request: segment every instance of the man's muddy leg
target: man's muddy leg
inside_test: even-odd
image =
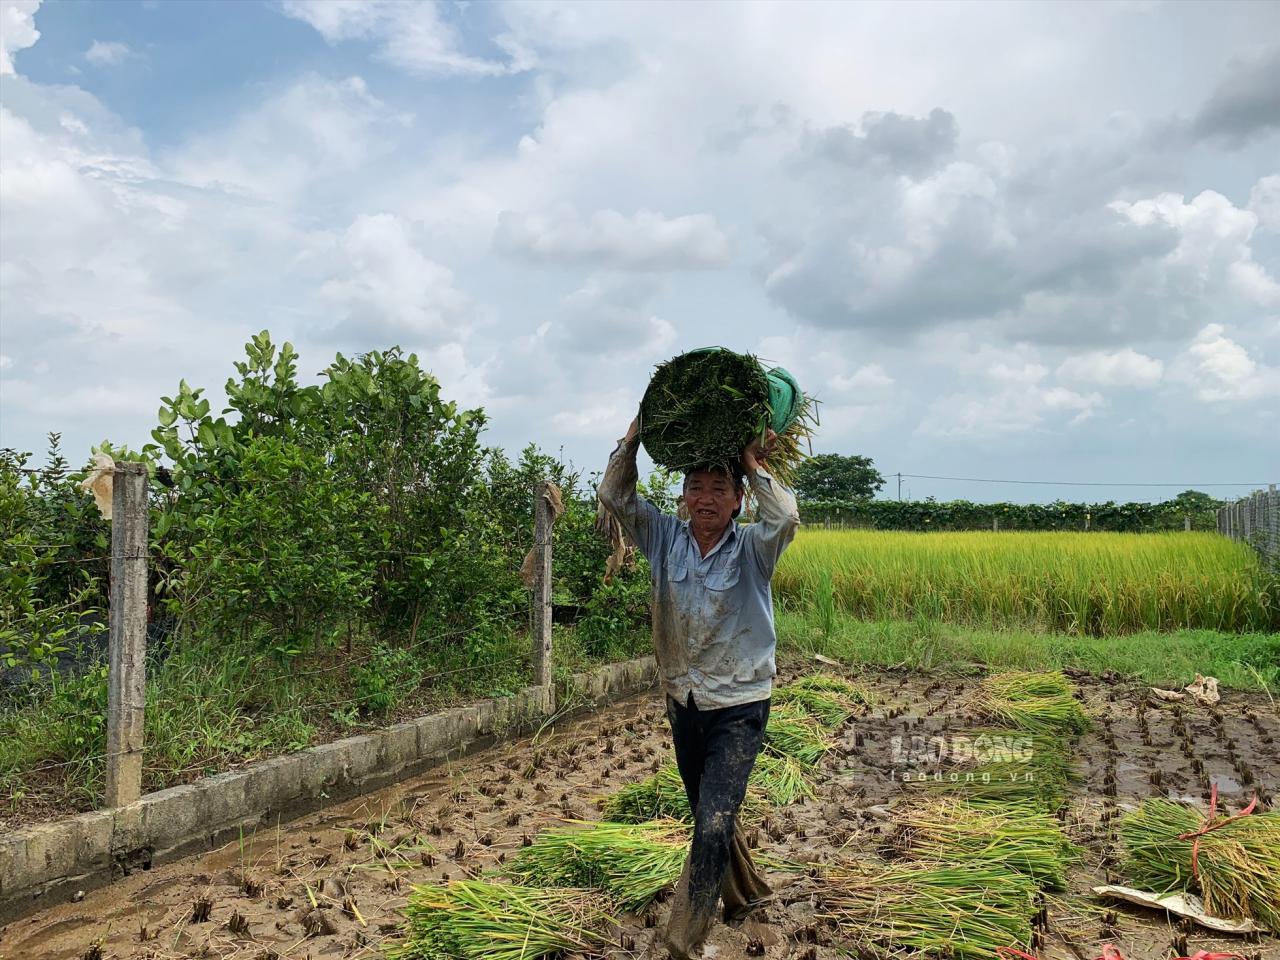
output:
[[[763,741],[769,702],[765,701],[701,713],[705,732],[705,761],[699,786],[692,844],[680,882],[677,887],[667,931],[668,946],[674,958],[690,957],[709,932],[729,864],[735,829],[737,811],[745,795],[748,777]]]
[[[696,813],[700,791],[700,787],[707,755],[704,733],[704,721],[710,712],[698,711],[691,694],[687,705],[679,705],[671,696],[666,697],[667,716],[671,729],[677,765],[684,786],[691,810]]]

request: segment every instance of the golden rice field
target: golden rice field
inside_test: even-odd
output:
[[[841,611],[863,619],[931,617],[957,623],[986,624],[1094,635],[1189,628],[1229,631],[1266,631],[1280,629],[1280,584],[1265,574],[1252,548],[1212,533],[916,532],[852,530],[802,530],[782,559],[774,581],[775,595],[784,603],[815,604],[819,610]]]

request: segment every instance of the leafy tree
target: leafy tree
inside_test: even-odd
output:
[[[871,458],[857,455],[847,456],[836,454],[818,454],[803,461],[796,472],[796,492],[799,499],[807,501],[850,501],[871,498],[883,487],[885,480],[875,467]]]

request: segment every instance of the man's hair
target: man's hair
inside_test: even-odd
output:
[[[745,475],[740,466],[735,465],[731,468],[721,464],[706,464],[695,466],[687,470],[684,475],[683,486],[687,486],[689,479],[694,473],[705,472],[727,477],[733,484],[736,491],[741,492],[745,491]]]

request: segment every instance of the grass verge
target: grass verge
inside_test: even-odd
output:
[[[1120,637],[1097,637],[1010,629],[970,628],[930,619],[864,621],[845,614],[834,617],[827,630],[813,609],[793,605],[776,613],[780,653],[805,655],[821,654],[846,663],[970,673],[982,667],[1036,671],[1075,668],[1099,673],[1110,669],[1159,686],[1180,687],[1194,680],[1196,673],[1215,676],[1223,685],[1239,689],[1265,690],[1280,698],[1280,633],[1226,633],[1209,630],[1144,631]]]

